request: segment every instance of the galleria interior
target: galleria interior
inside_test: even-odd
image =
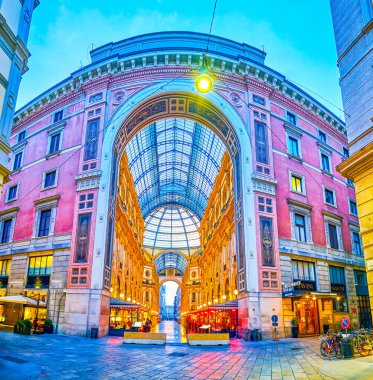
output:
[[[247,45],[211,35],[208,55],[204,56],[208,35],[195,33],[167,32],[140,36],[108,44],[91,51],[92,62],[42,94],[16,113],[12,133],[11,181],[4,185],[0,206],[0,298],[0,322],[12,326],[18,318],[35,318],[36,306],[3,301],[8,297],[22,294],[39,301],[38,319],[51,318],[56,333],[85,336],[92,327],[98,327],[100,336],[130,328],[135,321],[149,319],[155,324],[161,319],[160,308],[164,298],[162,285],[169,280],[179,284],[177,302],[181,305],[177,317],[187,331],[197,331],[200,326],[208,324],[212,330],[225,330],[260,329],[266,339],[273,335],[271,316],[278,315],[278,331],[281,336],[289,336],[292,318],[298,318],[300,335],[316,334],[348,315],[354,325],[371,325],[370,308],[353,183],[342,177],[335,168],[348,154],[345,125],[323,105],[265,64],[265,52]],[[214,82],[212,91],[202,95],[195,89],[195,80],[202,63],[206,63]]]

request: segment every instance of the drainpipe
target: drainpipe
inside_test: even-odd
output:
[[[65,298],[66,294],[67,293],[63,292],[60,298],[58,303],[57,320],[56,328],[55,332],[56,334],[58,333],[59,321],[60,310],[61,304],[63,298],[64,296]]]

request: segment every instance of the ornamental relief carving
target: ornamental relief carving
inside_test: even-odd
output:
[[[91,178],[93,179],[83,180],[78,180],[77,182],[77,186],[76,190],[78,191],[91,189],[96,188],[98,188],[100,184],[100,179],[98,178]]]
[[[253,187],[254,191],[257,191],[272,195],[275,195],[275,187],[274,185],[263,182],[253,179]]]

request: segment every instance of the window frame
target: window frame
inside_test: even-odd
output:
[[[53,197],[47,197],[45,202],[42,200],[34,201],[35,207],[35,215],[33,231],[33,239],[44,239],[54,235],[54,231],[56,219],[57,211],[59,196],[55,196]],[[49,231],[49,235],[40,237],[38,235],[41,212],[47,209],[51,209],[51,213]],[[52,201],[51,198],[55,198]]]
[[[353,198],[348,198],[349,206],[349,214],[354,216],[358,217],[358,213],[356,200],[352,199]],[[355,204],[354,205],[356,212],[357,213],[353,213],[351,210],[351,204]]]
[[[19,187],[19,183],[17,182],[8,187],[6,191],[6,196],[5,203],[9,203],[14,201],[18,199]],[[10,192],[11,189],[13,188],[16,187],[16,192],[15,197],[11,199],[9,198]]]
[[[299,202],[293,203],[288,203],[289,206],[291,230],[291,239],[300,243],[313,244],[312,223],[311,216],[311,212],[312,208],[306,208],[306,204],[303,208]],[[295,214],[303,215],[305,222],[305,233],[306,241],[302,241],[298,239],[297,234],[295,220]]]
[[[323,130],[318,130],[318,140],[322,142],[327,144],[327,136],[326,132],[322,131]],[[320,137],[323,136],[322,138]]]
[[[324,215],[324,227],[326,239],[326,246],[327,248],[339,251],[343,251],[344,250],[343,243],[343,238],[341,224],[341,220],[340,220],[327,216]],[[336,228],[337,240],[338,244],[338,248],[335,248],[331,247],[330,240],[329,228],[328,226],[329,224],[334,225]]]
[[[328,152],[322,149],[319,149],[320,168],[322,171],[322,172],[333,175],[331,156],[331,153]],[[325,169],[323,165],[323,157],[324,155],[327,159],[328,165],[329,170]]]
[[[15,225],[17,213],[18,209],[13,208],[12,211],[9,212],[5,214],[0,217],[0,244],[8,244],[12,242],[13,240]],[[9,238],[8,242],[1,243],[3,235],[4,223],[4,222],[8,220],[12,220],[10,228]]]
[[[53,168],[55,169],[50,169],[44,172],[43,173],[42,191],[52,189],[57,187],[58,177],[59,172],[59,168]],[[55,178],[55,180],[54,185],[49,186],[45,186],[45,182],[48,174],[52,173],[54,172],[56,173]]]
[[[64,117],[64,109],[60,109],[62,110],[55,111],[53,114],[52,124],[53,122],[53,124],[58,123],[62,121]],[[61,115],[61,119],[60,117],[57,121],[56,118],[57,115]]]
[[[291,260],[291,267],[292,277],[294,281],[297,280],[303,281],[314,282],[315,283],[315,287],[317,287],[317,283],[316,278],[317,278],[315,262],[302,260]],[[308,268],[308,270],[307,268],[309,275],[310,275],[311,272],[310,267],[313,267],[313,275],[308,278],[305,277],[301,278],[299,269],[299,264],[303,264],[301,265],[304,267],[306,263]],[[295,277],[294,268],[296,262],[297,268],[297,277]],[[305,272],[303,268],[302,271]]]
[[[21,170],[23,166],[24,154],[24,149],[20,149],[22,150],[18,150],[14,152],[13,153],[13,161],[12,170],[15,171]],[[15,167],[17,154],[18,155],[21,154],[21,157],[19,165],[16,169]]]
[[[26,130],[23,130],[19,132],[17,138],[17,143],[19,143],[23,142],[26,138]],[[22,135],[22,139],[21,137]]]
[[[286,120],[289,124],[298,126],[298,119],[296,114],[288,110],[286,110]],[[293,122],[289,120],[289,116],[294,117],[294,124]]]
[[[265,107],[266,105],[266,99],[258,95],[254,94],[252,94],[252,98],[253,102],[260,105]]]
[[[291,171],[289,171],[289,177],[290,191],[301,195],[306,195],[306,189],[305,180],[305,176],[301,175]],[[293,185],[293,177],[299,179],[301,183],[301,187],[302,191],[298,191],[294,189],[293,188],[292,183]]]
[[[324,203],[329,206],[336,208],[337,208],[337,204],[336,191],[333,189],[323,185],[323,193]],[[334,202],[333,204],[326,201],[326,191],[333,193],[333,198]]]
[[[354,224],[350,223],[350,235],[351,243],[352,253],[358,256],[364,256],[363,246],[362,242],[362,238],[360,235],[360,231],[359,226]],[[359,238],[359,247],[360,252],[356,252],[354,234],[357,234]]]
[[[287,148],[288,152],[292,157],[301,158],[302,158],[300,142],[300,138],[292,134],[288,134],[287,137]],[[294,139],[292,140],[296,141],[297,145],[298,154],[294,154],[290,148],[291,144],[290,143],[290,139]]]

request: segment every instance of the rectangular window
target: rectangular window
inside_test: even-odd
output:
[[[56,112],[53,117],[53,122],[55,123],[61,121],[63,117],[63,110]]]
[[[356,232],[352,232],[353,238],[353,252],[358,255],[362,255],[363,254],[361,242],[360,235]]]
[[[358,215],[356,202],[352,200],[349,200],[349,202],[350,214],[358,216],[356,215]]]
[[[253,102],[257,103],[261,105],[265,106],[265,99],[256,95],[253,95]]]
[[[327,139],[326,134],[324,132],[320,131],[319,132],[319,140],[326,143]]]
[[[14,161],[13,170],[16,170],[20,168],[21,167],[22,159],[23,152],[21,152],[17,153],[14,157]]]
[[[291,177],[291,187],[292,191],[297,191],[295,192],[303,193],[303,178],[292,174]]]
[[[255,124],[255,129],[256,151],[256,161],[264,164],[268,164],[269,162],[268,154],[267,133],[266,125],[262,123],[255,121],[254,126]]]
[[[306,242],[307,240],[306,235],[306,231],[305,216],[300,214],[294,214],[295,222],[295,231],[296,239],[299,241]]]
[[[53,171],[45,173],[44,186],[44,188],[48,188],[54,186],[55,186],[56,182],[56,171]]]
[[[314,263],[310,262],[293,260],[292,263],[293,280],[307,281],[314,282],[315,280],[315,274]]]
[[[8,196],[7,201],[10,201],[16,199],[17,193],[17,191],[18,185],[13,185],[15,186],[9,187],[8,192]]]
[[[40,212],[40,216],[38,232],[38,237],[49,236],[51,217],[51,209],[46,209],[48,210],[43,210]]]
[[[298,157],[300,156],[299,151],[299,140],[291,136],[289,136],[288,139],[288,145],[289,153],[294,156]]]
[[[352,182],[350,179],[347,179],[347,185],[351,187],[355,187],[354,186],[353,180]]]
[[[325,171],[330,173],[331,172],[330,167],[330,157],[327,155],[323,153],[321,153],[321,157],[322,169]]]
[[[296,125],[296,117],[293,113],[287,112],[287,121],[292,124],[295,125]]]
[[[345,272],[343,267],[329,266],[330,278],[331,285],[332,284],[344,285],[345,283]]]
[[[97,156],[98,141],[99,123],[99,119],[95,119],[88,122],[86,136],[86,142],[84,160],[88,160],[95,159]]]
[[[43,256],[31,257],[29,262],[28,277],[26,287],[29,288],[49,288],[49,282],[52,269],[53,258],[52,254],[47,256]]]
[[[335,205],[334,192],[334,191],[328,189],[324,189],[325,199],[325,203],[332,205]]]
[[[10,240],[10,235],[12,223],[12,219],[6,219],[8,220],[4,220],[3,225],[1,239],[1,244],[8,243]]]
[[[60,149],[60,141],[61,133],[58,133],[51,136],[50,141],[49,154],[52,154],[59,151]]]
[[[349,150],[347,148],[343,147],[343,154],[344,158],[348,158],[349,156]]]
[[[328,223],[327,225],[329,237],[329,244],[332,249],[339,249],[338,234],[337,230],[337,226],[333,224]]]
[[[26,135],[26,131],[23,131],[19,133],[18,136],[18,142],[20,142],[24,140]]]
[[[0,277],[5,277],[9,276],[11,260],[1,260],[0,263]]]

